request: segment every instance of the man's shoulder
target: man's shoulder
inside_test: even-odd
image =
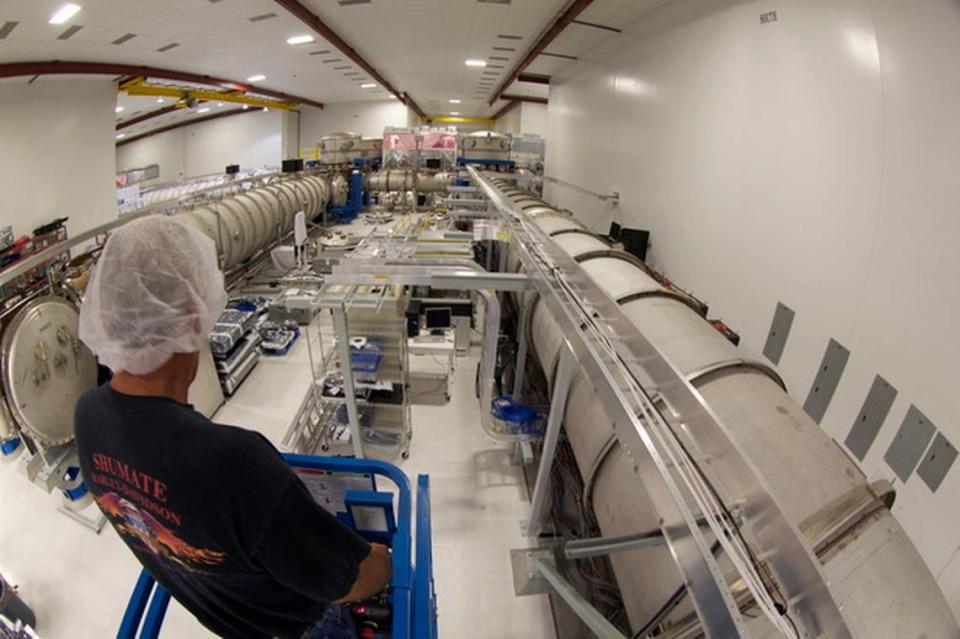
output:
[[[198,414],[200,418],[205,420],[208,424],[203,433],[211,444],[224,453],[229,459],[225,460],[232,465],[241,464],[255,467],[262,466],[285,466],[278,450],[260,433],[240,427],[212,422]]]

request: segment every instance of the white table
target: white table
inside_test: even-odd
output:
[[[419,336],[408,338],[408,354],[413,355],[426,355],[431,356],[446,355],[446,368],[443,376],[446,380],[445,395],[447,400],[451,398],[455,366],[455,355],[456,351],[455,334],[454,329],[444,329],[442,339],[429,334],[429,331],[422,331]]]

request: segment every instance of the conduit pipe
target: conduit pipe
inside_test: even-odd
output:
[[[764,362],[748,357],[716,331],[683,296],[665,289],[647,273],[642,263],[588,231],[567,212],[559,211],[532,194],[511,187],[509,181],[494,177],[490,181],[525,211],[553,240],[577,260],[598,287],[619,303],[624,313],[700,393],[745,456],[757,468],[779,507],[817,552],[829,588],[855,638],[944,637],[960,635],[960,630],[940,589],[906,533],[858,469],[831,438],[786,394],[778,374]],[[620,445],[591,380],[578,371],[569,390],[564,425],[585,485],[584,502],[592,509],[604,537],[616,537],[658,527],[658,514],[637,483],[649,458],[631,459]],[[641,628],[681,586],[681,576],[666,547],[649,547],[620,552],[612,563],[632,628]],[[564,337],[547,304],[539,304],[535,293],[517,300],[527,305],[528,333],[534,354],[551,386]],[[776,636],[765,616],[744,619],[752,637]],[[695,614],[688,598],[673,612],[672,619]],[[512,252],[507,262],[514,271],[523,267]],[[866,510],[858,506],[866,501],[876,505]]]

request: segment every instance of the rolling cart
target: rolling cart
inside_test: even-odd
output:
[[[390,639],[437,639],[436,604],[432,566],[429,484],[428,475],[419,475],[417,483],[415,540],[412,526],[413,508],[410,484],[405,474],[394,465],[374,460],[338,458],[285,454],[284,458],[301,477],[316,499],[368,541],[387,544],[392,550],[393,574],[388,594],[392,615]],[[157,583],[147,571],[142,570],[126,609],[117,635],[118,639],[157,639],[171,596]],[[376,490],[376,477],[386,478],[396,486],[395,490],[380,491]],[[394,517],[395,496],[398,511]]]

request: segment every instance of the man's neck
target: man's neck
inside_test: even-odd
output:
[[[109,383],[112,389],[125,395],[166,397],[184,404],[188,404],[188,392],[196,373],[196,366],[190,354],[175,354],[158,369],[144,375],[137,375],[122,370],[116,372]]]

